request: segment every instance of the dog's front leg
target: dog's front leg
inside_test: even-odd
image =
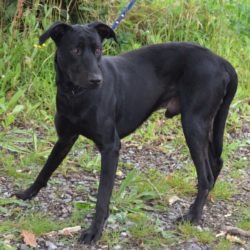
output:
[[[112,143],[106,144],[106,143],[100,147],[101,157],[101,170],[100,181],[97,198],[96,208],[96,212],[90,227],[82,233],[79,239],[79,243],[92,244],[90,243],[95,242],[100,239],[105,221],[108,217],[109,213],[109,207],[110,199],[112,192],[118,161],[120,146],[120,138],[116,134],[115,139]]]
[[[14,195],[18,198],[24,200],[30,199],[36,196],[42,187],[46,187],[47,183],[49,179],[52,174],[63,160],[66,156],[72,147],[78,136],[71,136],[69,137],[60,137],[54,147],[46,163],[33,184],[28,188],[22,191],[17,192],[12,195]]]

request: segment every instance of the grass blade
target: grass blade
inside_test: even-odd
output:
[[[129,185],[133,180],[136,174],[136,169],[134,169],[130,171],[127,176],[122,183],[117,194],[117,197],[121,197],[121,195],[124,191]]]

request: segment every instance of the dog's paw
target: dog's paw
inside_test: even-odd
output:
[[[200,217],[193,213],[189,212],[188,213],[184,215],[177,218],[175,222],[177,223],[175,224],[180,224],[182,223],[189,222],[194,225],[198,224],[200,220]]]
[[[78,243],[83,244],[89,244],[93,243],[97,241],[101,238],[102,230],[93,230],[93,229],[91,226],[90,228],[82,232],[82,233],[78,240]]]
[[[11,197],[15,197],[14,196],[19,199],[23,200],[27,200],[32,199],[33,196],[34,198],[33,194],[31,194],[27,192],[26,191],[25,189],[24,191],[20,191],[12,194]]]
[[[12,194],[11,197],[15,196],[17,198],[23,200],[29,200],[36,196],[41,188],[41,187],[37,186],[39,185],[34,184],[30,186],[30,187],[25,190],[17,192]]]

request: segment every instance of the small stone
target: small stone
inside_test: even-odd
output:
[[[68,198],[70,199],[66,199],[62,200],[65,202],[63,203],[68,203],[72,201],[72,199]]]
[[[48,198],[52,200],[55,199],[55,195],[54,194],[50,194],[49,193]]]
[[[118,224],[110,224],[107,226],[113,230],[117,229],[119,226]]]
[[[197,242],[198,241],[194,238],[191,238],[186,242],[191,243]]]
[[[73,200],[78,201],[83,201],[83,197],[79,196],[78,196]]]
[[[108,245],[105,245],[101,246],[101,250],[102,249],[106,250],[110,248],[109,247]]]
[[[10,198],[11,194],[9,192],[5,192],[3,193],[4,197],[9,198]],[[0,189],[0,191],[1,191],[1,190]]]
[[[57,246],[53,243],[49,241],[45,241],[47,242],[45,243],[48,248],[48,250],[53,250],[57,249]]]
[[[131,227],[135,225],[136,225],[136,223],[131,221],[127,221],[126,224],[127,227]]]
[[[19,250],[26,250],[27,248],[28,247],[24,244],[20,244],[19,246]]]
[[[186,248],[184,249],[189,250],[202,250],[202,249],[199,245],[195,244],[191,244]]]
[[[209,245],[207,245],[202,249],[207,250],[212,250],[212,247]]]
[[[119,245],[115,245],[117,246],[114,246],[113,250],[114,249],[115,250],[119,250],[123,248]]]
[[[178,215],[174,212],[169,212],[168,217],[169,220],[173,220],[177,219]]]
[[[127,237],[127,233],[125,232],[121,232],[121,236],[126,237]]]
[[[64,194],[63,199],[64,203],[68,203],[72,201],[72,196],[68,194]]]
[[[28,207],[28,204],[27,203],[21,203],[18,205],[22,208],[24,208]]]

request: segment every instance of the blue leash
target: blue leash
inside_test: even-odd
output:
[[[127,7],[123,10],[119,17],[116,19],[111,27],[113,30],[114,30],[125,17],[130,9],[131,9],[133,5],[136,1],[137,0],[131,0]]]

